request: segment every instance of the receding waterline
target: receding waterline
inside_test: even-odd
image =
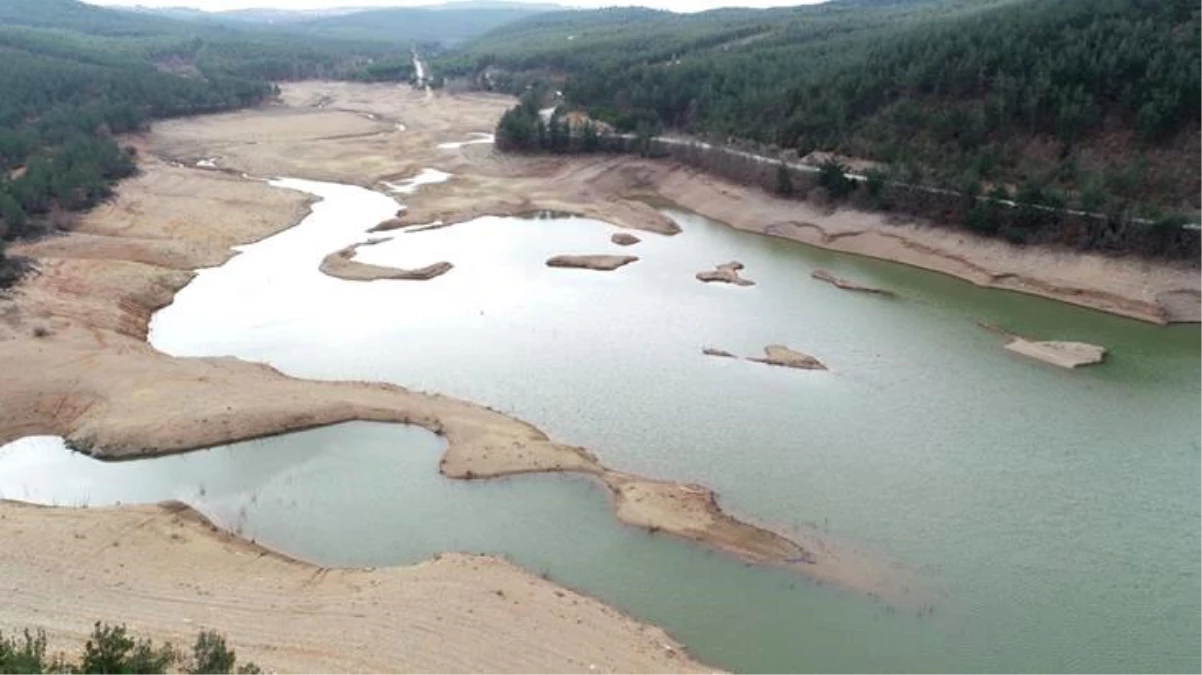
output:
[[[546,257],[563,253],[615,253],[609,224],[581,218],[530,220],[490,218],[401,237],[359,251],[364,262],[406,267],[447,259],[456,269],[432,282],[349,284],[316,272],[323,255],[364,239],[366,229],[396,212],[395,200],[360,188],[288,180],[278,185],[314,192],[324,199],[301,225],[249,247],[223,267],[202,271],[152,323],[151,343],[180,355],[231,355],[262,361],[300,377],[389,381],[491,405],[537,425],[558,440],[591,448],[613,467],[657,476],[702,482],[720,491],[727,506],[772,524],[809,523],[871,546],[918,570],[939,592],[935,615],[890,614],[878,603],[714,557],[680,543],[616,526],[600,491],[568,477],[533,477],[460,484],[429,474],[467,504],[478,495],[504,496],[446,522],[428,547],[499,552],[667,627],[705,661],[737,670],[1196,670],[1198,666],[1199,458],[1197,328],[1159,329],[1042,300],[977,289],[930,273],[840,256],[730,230],[687,214],[672,214],[685,230],[675,238],[648,234],[630,250],[642,260],[612,273],[579,273],[545,268]],[[1108,346],[1114,358],[1091,371],[1063,372],[1016,358],[974,323],[980,318],[1038,338],[1087,340]],[[330,507],[376,529],[352,532],[376,547],[357,558],[379,565],[411,560],[412,504],[386,508]],[[791,372],[701,355],[711,345],[745,356],[778,342],[812,353],[832,369],[824,374]],[[263,513],[243,529],[283,550],[358,550],[318,527],[293,534]],[[809,278],[816,267],[900,293],[897,303],[848,293]],[[694,273],[733,259],[743,262],[755,288],[714,287],[696,282]],[[500,532],[499,539],[469,541],[468,527]],[[839,635],[862,635],[850,649]],[[345,489],[326,485],[307,497]],[[513,513],[517,527],[494,516]]]

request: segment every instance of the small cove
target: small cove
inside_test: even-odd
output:
[[[434,471],[436,447],[400,451],[387,425],[343,425],[251,442],[279,448],[280,461],[319,457],[339,465],[338,471],[298,473],[276,502],[261,495],[240,525],[245,536],[324,564],[396,564],[446,549],[499,553],[668,628],[703,660],[736,670],[1196,670],[1198,622],[1198,329],[1147,326],[1042,300],[982,289],[902,266],[848,258],[728,229],[691,214],[670,211],[685,231],[675,238],[639,232],[644,242],[625,250],[607,243],[615,228],[593,220],[486,218],[440,230],[393,234],[391,240],[359,251],[357,260],[406,268],[449,259],[456,269],[434,281],[349,284],[316,272],[324,254],[365,238],[364,230],[396,212],[394,200],[359,188],[289,180],[275,183],[324,197],[302,225],[250,246],[223,267],[202,271],[152,323],[151,344],[173,355],[232,355],[265,362],[303,378],[384,380],[488,404],[531,422],[561,441],[586,445],[617,469],[704,483],[719,490],[728,509],[780,527],[810,522],[915,569],[937,598],[934,617],[903,611],[616,525],[600,490],[581,479],[542,475],[468,484],[445,480]],[[1004,353],[997,337],[974,326],[977,318],[1043,339],[1085,339],[1112,349],[1110,362],[1090,370],[1063,372]],[[701,356],[703,345],[752,356],[776,341],[813,354],[831,366],[830,373],[805,373]],[[643,259],[613,273],[544,268],[551,254],[621,252]],[[816,267],[899,292],[897,300],[848,293],[808,278]],[[700,284],[692,274],[732,259],[743,261],[750,289]],[[423,516],[416,504],[432,500],[424,482],[453,484],[440,499],[465,505],[454,517]],[[314,515],[305,528],[287,527],[301,504],[286,501],[292,490]],[[378,494],[366,485],[384,475],[406,496]],[[227,447],[234,467],[262,453]],[[423,532],[424,549],[398,534],[408,532]]]

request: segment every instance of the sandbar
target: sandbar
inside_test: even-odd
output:
[[[568,255],[555,255],[546,261],[548,267],[585,269],[601,271],[611,271],[640,260],[637,256],[628,256],[601,254],[591,255]]]
[[[443,275],[454,267],[451,263],[444,261],[437,262],[420,268],[406,269],[359,262],[353,259],[358,247],[375,243],[376,239],[343,248],[326,256],[319,266],[320,271],[329,276],[345,280],[356,281],[397,280],[428,280]]]
[[[1106,351],[1104,347],[1088,343],[1071,341],[1033,341],[1022,338],[1015,338],[1003,345],[1006,350],[1050,364],[1069,369],[1101,363],[1105,360]]]
[[[776,366],[808,370],[827,370],[826,366],[813,356],[797,351],[783,345],[769,345],[764,348],[765,356],[761,357],[747,357],[747,360]]]

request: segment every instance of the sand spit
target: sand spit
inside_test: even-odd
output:
[[[557,255],[550,258],[546,261],[546,266],[561,268],[574,268],[604,271],[611,271],[639,260],[638,256],[626,256],[600,254],[596,255]]]
[[[443,275],[454,267],[450,262],[442,261],[416,269],[405,269],[358,262],[353,259],[359,247],[378,243],[383,240],[371,240],[349,246],[326,256],[319,266],[320,271],[329,276],[350,281],[401,280],[428,280]]]
[[[1057,366],[1070,369],[1082,366],[1101,363],[1105,360],[1106,351],[1104,347],[1087,343],[1068,341],[1031,341],[1021,338],[1014,338],[1003,346],[1007,350]]]
[[[741,286],[753,286],[755,282],[741,277],[738,272],[745,268],[742,263],[736,261],[732,261],[727,263],[719,265],[713,270],[701,271],[696,274],[697,279],[704,282],[718,282]]]
[[[828,271],[819,269],[812,273],[812,278],[826,282],[840,289],[881,295],[891,297],[895,297],[896,294],[891,290],[865,286],[837,277]]]
[[[611,236],[611,242],[620,246],[630,246],[638,243],[642,240],[634,235],[623,232],[616,233]]]
[[[368,569],[328,569],[293,560],[215,530],[200,515],[180,504],[85,509],[45,508],[0,501],[0,518],[6,542],[0,550],[0,579],[5,579],[5,602],[0,604],[0,624],[7,632],[34,625],[47,630],[51,651],[80,651],[95,619],[128,624],[132,630],[183,646],[191,645],[198,630],[209,627],[227,635],[241,660],[252,660],[268,672],[701,672],[707,670],[665,631],[638,621],[594,599],[539,578],[501,559],[461,554],[445,554],[415,565]]]
[[[764,348],[765,356],[761,357],[747,357],[747,360],[770,365],[809,370],[827,370],[826,366],[813,356],[793,350],[783,345],[769,345]]]
[[[704,347],[701,352],[705,355],[724,358],[738,358],[732,353],[721,349],[710,347]]]

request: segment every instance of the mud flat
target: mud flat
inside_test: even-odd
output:
[[[1070,341],[1033,341],[1022,338],[1014,338],[1005,344],[1004,348],[1012,352],[1053,365],[1069,369],[1101,363],[1105,360],[1106,351],[1104,347],[1087,343]]]
[[[444,274],[454,268],[451,263],[443,261],[415,269],[405,269],[359,262],[354,260],[355,253],[360,246],[377,243],[382,240],[368,240],[370,241],[349,246],[328,255],[324,258],[319,268],[321,272],[329,276],[345,280],[356,281],[397,280],[429,280]]]
[[[783,345],[769,345],[764,348],[765,356],[761,357],[747,357],[747,360],[770,365],[807,370],[827,370],[826,366],[813,356],[792,349]]]
[[[725,358],[737,358],[734,354],[728,351],[712,347],[705,347],[701,350],[704,355]]]
[[[719,265],[713,270],[707,270],[696,273],[696,278],[704,283],[717,282],[730,284],[740,286],[753,286],[755,282],[741,277],[739,273],[745,266],[741,263],[736,261],[732,261],[727,263]]]
[[[586,269],[601,271],[612,271],[639,260],[638,256],[627,256],[600,254],[596,255],[557,255],[550,258],[545,262],[548,267]]]

